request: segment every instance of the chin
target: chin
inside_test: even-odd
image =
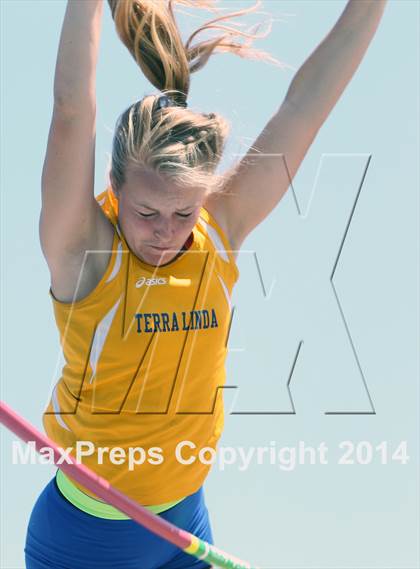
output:
[[[143,259],[147,262],[153,264],[164,264],[169,262],[173,259],[179,254],[178,250],[172,252],[166,253],[161,253],[157,251],[149,250],[145,252],[140,251],[140,255],[137,255],[141,258],[139,259]]]

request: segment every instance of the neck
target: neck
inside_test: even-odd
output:
[[[193,241],[193,233],[191,232],[187,240],[184,244],[182,248],[182,250],[188,250],[190,247]]]

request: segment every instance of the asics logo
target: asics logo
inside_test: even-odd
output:
[[[168,279],[162,277],[158,278],[151,278],[141,277],[135,284],[136,288],[140,288],[144,285],[146,286],[165,285],[168,283]]]

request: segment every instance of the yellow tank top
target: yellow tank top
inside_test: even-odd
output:
[[[158,268],[143,262],[131,252],[118,225],[118,204],[110,187],[96,198],[115,228],[112,254],[106,272],[94,290],[81,300],[71,303],[57,301],[50,292],[65,362],[60,379],[55,386],[48,406],[43,415],[43,423],[47,434],[62,447],[86,452],[81,461],[121,491],[145,506],[161,504],[180,499],[197,491],[203,483],[211,467],[210,461],[223,428],[223,386],[225,382],[225,362],[232,310],[230,294],[240,274],[226,236],[209,212],[203,208],[193,231],[193,241],[189,249],[168,264]],[[94,497],[89,490],[72,480],[80,490]]]

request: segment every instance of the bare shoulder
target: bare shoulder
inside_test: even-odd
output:
[[[98,204],[95,225],[95,230],[90,241],[81,246],[77,250],[69,251],[62,251],[61,255],[52,263],[49,263],[51,278],[51,290],[54,296],[58,301],[65,302],[80,301],[92,292],[104,275],[110,262],[115,231],[112,224]]]
[[[229,223],[227,202],[227,198],[222,194],[211,194],[206,200],[203,205],[206,210],[211,214],[226,236],[231,246],[235,259],[237,258],[241,243],[241,242],[235,234]]]

